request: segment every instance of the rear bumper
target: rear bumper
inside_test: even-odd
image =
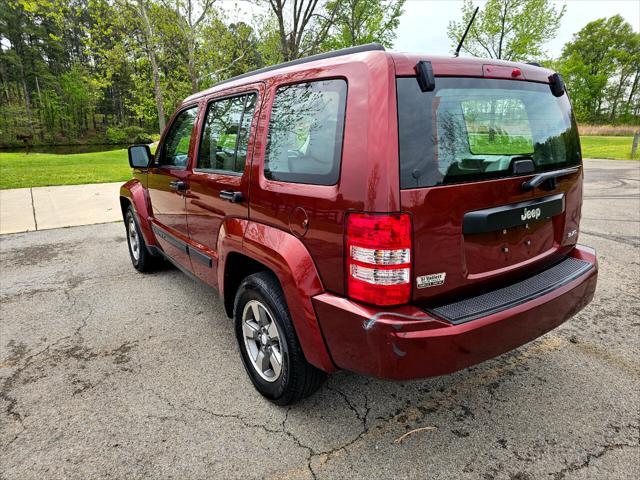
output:
[[[333,360],[338,367],[365,375],[386,379],[401,380],[421,378],[451,373],[494,357],[518,347],[542,335],[560,325],[587,305],[593,297],[597,281],[597,262],[595,251],[587,247],[577,246],[569,255],[593,265],[586,272],[557,288],[527,302],[457,325],[436,317],[414,306],[405,306],[393,309],[385,309],[362,305],[345,298],[326,293],[313,297],[313,302],[320,325]]]

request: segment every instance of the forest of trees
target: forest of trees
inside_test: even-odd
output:
[[[178,103],[189,94],[207,88],[218,81],[254,69],[319,52],[371,42],[392,47],[406,0],[253,0],[261,13],[233,23],[222,0],[0,0],[0,146],[18,145],[25,141],[33,144],[126,143],[155,138]],[[547,62],[565,76],[581,122],[640,124],[640,36],[619,15],[589,23],[564,48],[561,58]],[[521,61],[540,60],[541,46],[554,37],[564,10],[553,7],[549,0],[489,0],[480,14],[465,46],[467,54]],[[466,0],[460,22],[452,22],[449,33],[453,43],[469,16],[474,4]]]
[[[261,67],[323,51],[376,41],[391,47],[405,0],[255,0],[265,13],[236,23],[229,22],[221,0],[0,0],[0,147],[21,144],[23,138],[34,144],[66,144],[78,142],[115,143],[142,141],[161,131],[168,117],[182,99],[223,79]]]

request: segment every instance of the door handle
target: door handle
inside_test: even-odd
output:
[[[187,183],[183,181],[174,180],[169,183],[170,188],[179,192],[184,191],[187,189]]]
[[[242,192],[237,191],[225,190],[224,190],[219,192],[219,197],[225,200],[229,201],[233,203],[238,203],[242,201],[243,197]]]

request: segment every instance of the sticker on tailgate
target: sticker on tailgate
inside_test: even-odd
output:
[[[419,289],[441,285],[445,282],[446,272],[442,272],[440,273],[432,274],[416,277],[417,288]]]

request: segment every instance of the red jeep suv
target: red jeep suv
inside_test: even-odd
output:
[[[120,198],[134,268],[148,272],[161,257],[218,291],[229,316],[233,318],[240,353],[248,375],[260,393],[277,404],[289,404],[316,391],[327,373],[343,369],[384,379],[404,380],[446,374],[507,352],[555,328],[588,304],[596,288],[597,262],[594,250],[577,244],[581,212],[583,177],[580,143],[568,96],[560,75],[534,65],[473,58],[455,58],[391,53],[374,44],[304,58],[235,77],[185,99],[170,121],[153,156],[146,145],[130,146],[129,159],[135,177],[121,187]]]

